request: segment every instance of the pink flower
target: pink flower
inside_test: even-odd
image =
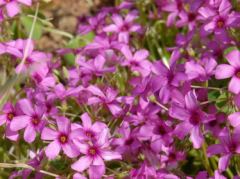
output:
[[[12,120],[10,125],[10,129],[13,131],[18,131],[25,128],[24,136],[24,140],[29,143],[31,143],[35,140],[37,131],[38,132],[42,132],[41,131],[45,124],[45,121],[43,120],[44,116],[44,109],[40,106],[32,105],[32,103],[27,99],[20,99],[22,100],[18,101],[18,105],[22,112],[22,114],[15,116]]]
[[[146,50],[141,50],[137,51],[133,54],[128,46],[123,46],[125,47],[122,47],[121,51],[125,57],[124,61],[122,63],[123,66],[127,66],[131,68],[132,71],[136,71],[140,73],[143,77],[145,77],[149,75],[151,71],[151,65],[152,65],[147,59],[147,58],[149,55],[148,51]]]
[[[214,144],[208,147],[207,154],[208,152],[208,156],[216,155],[217,154],[221,154],[221,156],[218,162],[218,167],[220,171],[225,171],[228,165],[231,158],[234,154],[239,154],[240,152],[240,145],[239,140],[240,132],[240,128],[235,128],[232,134],[230,133],[229,129],[225,127],[220,133],[218,137],[220,141],[220,144]]]
[[[25,48],[27,48],[28,40],[18,39],[19,40],[11,41],[1,44],[3,45],[2,49],[1,54],[5,53],[10,54],[17,58],[18,59],[23,60],[25,56],[26,57],[25,62],[24,64],[20,63],[16,68],[16,72],[19,73],[23,71],[25,71],[31,67],[31,70],[34,71],[38,70],[39,68],[43,68],[42,64],[43,65],[48,61],[50,57],[46,54],[42,52],[36,51],[34,51],[34,45],[33,41],[30,41],[30,44],[28,50]]]
[[[105,167],[104,160],[108,161],[110,160],[121,159],[121,155],[119,153],[109,150],[110,144],[109,146],[108,135],[108,129],[104,129],[99,136],[97,141],[93,143],[83,143],[77,142],[75,143],[79,149],[82,154],[84,154],[79,160],[72,164],[71,168],[79,172],[83,172],[85,170],[89,168],[89,174],[90,178],[92,178],[97,179],[102,177],[102,176],[105,172]]]
[[[228,90],[233,93],[237,95],[240,91],[240,55],[240,51],[238,50],[234,50],[232,51],[226,55],[226,58],[230,64],[222,64],[217,66],[215,74],[216,79],[223,79],[230,78],[231,76],[231,80],[228,86]]]
[[[73,131],[74,135],[74,136],[78,136],[76,140],[83,141],[87,140],[94,141],[100,132],[101,133],[106,127],[107,129],[107,125],[101,122],[98,122],[98,121],[93,124],[92,125],[92,121],[88,114],[89,113],[85,113],[81,115],[82,122],[82,126],[81,127],[76,129]]]
[[[7,13],[9,17],[13,17],[19,13],[20,11],[19,3],[22,4],[26,5],[27,6],[31,6],[32,4],[32,0],[0,0],[0,6],[5,5],[7,12]]]
[[[73,158],[78,156],[79,154],[79,152],[75,145],[73,144],[72,140],[73,140],[75,136],[73,134],[72,136],[71,124],[69,120],[67,118],[63,117],[56,117],[56,121],[58,130],[54,130],[48,127],[45,127],[42,132],[41,134],[41,138],[42,140],[46,140],[53,141],[46,147],[45,152],[46,154],[49,159],[55,159],[60,152],[61,148],[63,151],[68,157]]]
[[[77,61],[77,63],[80,67],[81,72],[82,71],[85,71],[92,75],[101,76],[105,74],[106,73],[114,72],[115,71],[115,67],[104,67],[106,60],[102,55],[98,55],[97,57],[91,60],[87,61],[83,60],[83,58],[79,58]]]
[[[122,109],[119,102],[120,100],[120,98],[117,98],[117,91],[114,90],[110,88],[107,88],[105,95],[104,92],[99,89],[98,87],[92,85],[87,88],[94,96],[89,98],[88,100],[88,104],[90,105],[95,104],[102,104],[106,105],[109,110],[110,110],[113,115],[119,115],[122,111]]]
[[[17,140],[19,135],[18,136],[18,132],[11,130],[10,127],[11,122],[13,119],[17,114],[17,113],[14,107],[11,103],[6,103],[3,108],[2,112],[4,113],[0,115],[0,126],[4,124],[6,125],[5,134],[8,139],[16,141]]]
[[[106,32],[114,32],[118,34],[118,41],[121,42],[128,43],[129,39],[129,34],[132,32],[140,32],[141,28],[140,25],[136,24],[134,24],[134,21],[137,17],[136,12],[132,11],[134,12],[127,13],[129,14],[127,15],[124,20],[121,15],[115,14],[112,17],[112,21],[113,19],[114,24],[109,25],[102,29]]]
[[[174,118],[178,119],[181,121],[177,126],[175,129],[175,134],[181,139],[183,139],[186,135],[190,133],[190,140],[192,141],[194,149],[195,148],[200,148],[204,139],[201,129],[201,125],[210,121],[214,119],[214,116],[211,116],[207,114],[203,111],[201,110],[199,102],[197,99],[196,93],[192,92],[194,91],[189,91],[185,96],[183,99],[179,93],[178,95],[179,103],[173,104],[171,108],[170,109],[169,115]]]

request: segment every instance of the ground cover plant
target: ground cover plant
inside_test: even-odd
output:
[[[115,0],[94,11],[91,15],[78,17],[78,24],[74,34],[56,28],[53,24],[54,19],[44,16],[44,9],[57,1],[47,0],[0,0],[0,21],[1,25],[0,48],[0,121],[0,178],[51,178],[98,179],[103,178],[150,179],[208,179],[240,178],[240,26],[240,2],[236,0]],[[64,42],[59,49],[38,49],[38,43],[47,32],[60,35]],[[94,7],[94,1],[85,1]]]

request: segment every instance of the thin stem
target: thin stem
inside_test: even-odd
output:
[[[19,66],[19,69],[18,74],[21,73],[23,66],[29,54],[29,49],[30,51],[32,37],[34,32],[36,23],[39,10],[39,3],[37,3],[37,7],[35,13],[33,21],[30,32],[27,42],[26,46],[24,50],[23,58]]]
[[[0,168],[20,168],[31,169],[32,171],[36,171],[41,173],[44,174],[49,175],[47,176],[59,177],[59,175],[43,170],[37,170],[31,166],[23,163],[18,163],[14,164],[10,163],[0,163]]]
[[[209,174],[210,175],[211,175],[212,177],[213,173],[211,169],[210,164],[208,159],[206,150],[207,146],[207,143],[206,145],[205,140],[202,145],[203,156],[203,160],[205,167]]]
[[[222,91],[224,88],[211,87],[201,86],[197,86],[193,85],[190,87],[197,89],[206,89],[213,90]]]
[[[169,109],[157,101],[155,99],[153,102],[166,111],[170,110]]]
[[[48,27],[43,27],[44,30],[50,32],[63,36],[67,37],[67,38],[72,39],[75,37],[69,33],[68,33],[64,31],[59,30]]]

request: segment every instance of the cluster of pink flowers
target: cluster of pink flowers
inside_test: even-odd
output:
[[[105,8],[93,17],[80,19],[78,31],[79,35],[84,35],[90,32],[95,34],[94,40],[83,47],[74,50],[68,49],[61,50],[55,55],[34,50],[34,42],[31,41],[29,49],[24,55],[28,40],[18,39],[0,44],[0,54],[10,57],[18,74],[25,73],[29,75],[20,95],[16,97],[15,102],[9,100],[3,107],[0,117],[0,125],[4,127],[4,136],[14,144],[19,141],[25,141],[30,150],[35,145],[35,151],[29,152],[30,160],[26,163],[38,169],[37,171],[25,170],[13,172],[11,178],[19,176],[26,178],[30,177],[31,172],[35,172],[35,178],[44,178],[44,174],[39,171],[44,167],[43,163],[46,158],[51,161],[59,159],[65,159],[68,165],[67,172],[61,175],[81,179],[88,177],[92,179],[107,178],[131,178],[135,179],[154,178],[166,179],[195,178],[200,179],[209,178],[216,179],[233,178],[237,179],[240,175],[240,111],[240,57],[239,42],[240,14],[233,7],[229,0],[165,0],[158,0],[150,4],[151,8],[140,9],[142,1],[124,1],[119,6]],[[18,2],[30,6],[32,0],[1,0],[0,5],[7,9],[7,16],[12,17],[19,12]],[[74,65],[68,64],[63,60],[65,54],[70,52],[76,56]],[[156,33],[156,28],[164,26],[164,31],[160,34]],[[19,67],[25,55],[27,56],[23,66]]]

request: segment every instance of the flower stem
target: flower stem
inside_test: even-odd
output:
[[[210,176],[211,175],[212,176],[213,175],[213,171],[212,170],[208,159],[206,150],[207,146],[208,145],[204,142],[203,141],[202,148],[203,154],[203,158],[204,164],[206,169]]]
[[[0,168],[20,168],[31,169],[32,171],[36,171],[49,176],[55,177],[59,177],[58,175],[44,170],[37,170],[31,166],[23,163],[18,163],[14,164],[10,163],[0,163]]]
[[[205,89],[214,90],[221,91],[224,89],[222,88],[211,87],[203,86],[197,86],[193,85],[190,87],[197,89]]]

